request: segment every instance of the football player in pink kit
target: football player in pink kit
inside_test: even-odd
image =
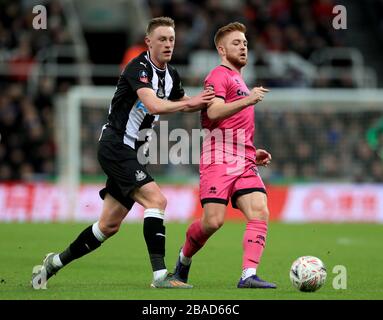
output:
[[[175,271],[175,276],[182,281],[187,282],[192,258],[204,245],[209,238],[223,225],[227,205],[230,199],[234,208],[238,208],[245,216],[247,220],[246,228],[243,239],[243,270],[237,288],[276,288],[275,284],[260,279],[256,273],[265,245],[268,226],[268,213],[266,189],[257,169],[258,165],[265,166],[271,162],[271,156],[267,151],[255,148],[253,144],[255,126],[254,117],[254,105],[263,99],[268,90],[258,86],[250,91],[242,79],[241,70],[246,65],[248,49],[245,35],[246,27],[242,24],[237,22],[226,25],[218,30],[214,39],[217,50],[221,58],[221,65],[213,69],[205,80],[205,89],[212,88],[215,92],[215,97],[206,109],[201,112],[202,126],[210,132],[204,140],[201,156],[200,169],[200,199],[204,210],[202,218],[193,222],[189,227],[186,234],[186,240],[180,252]],[[217,135],[217,129],[221,134]]]

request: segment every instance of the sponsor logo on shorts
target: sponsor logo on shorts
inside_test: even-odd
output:
[[[137,181],[141,181],[145,179],[147,175],[142,171],[140,170],[136,170],[135,174],[136,180]]]
[[[218,193],[217,192],[217,190],[215,186],[212,186],[211,188],[210,186],[209,193],[214,194]]]

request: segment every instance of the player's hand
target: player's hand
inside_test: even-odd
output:
[[[262,101],[266,93],[270,91],[269,90],[260,86],[262,87],[255,87],[251,90],[248,98],[250,99],[250,104],[254,104],[259,102]]]
[[[195,96],[191,98],[190,99],[188,102],[189,108],[197,108],[201,106],[201,105],[205,106],[213,100],[215,96],[215,91],[209,88],[202,91],[202,92]]]
[[[272,158],[270,153],[265,150],[261,149],[257,149],[256,152],[256,165],[260,166],[264,166],[267,167],[270,163]]]

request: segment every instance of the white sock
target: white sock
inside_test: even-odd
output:
[[[158,280],[159,279],[164,278],[164,276],[168,273],[167,269],[160,269],[162,270],[158,270],[153,272],[153,276],[154,280]]]
[[[99,227],[99,220],[92,225],[92,231],[94,235],[100,242],[104,242],[107,238],[102,232]]]
[[[61,267],[59,268],[63,267],[63,265],[60,259],[59,254],[56,254],[53,258],[52,263],[53,261],[53,264],[57,267]]]
[[[180,260],[182,264],[187,266],[191,264],[192,260],[192,258],[184,256],[183,252],[182,251],[181,249],[180,254]]]
[[[256,269],[254,268],[245,268],[244,270],[243,268],[241,279],[242,277],[242,281],[243,280],[251,276],[256,275]]]
[[[164,220],[164,210],[156,208],[149,208],[144,210],[144,218],[150,217],[157,218]]]

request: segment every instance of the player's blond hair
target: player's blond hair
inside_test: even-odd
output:
[[[217,48],[220,41],[220,40],[228,34],[235,31],[239,31],[245,34],[247,29],[245,25],[239,22],[232,22],[220,28],[219,28],[214,37],[214,43]]]
[[[158,27],[163,26],[168,26],[173,28],[174,30],[175,28],[175,24],[173,19],[169,17],[165,17],[161,16],[163,17],[157,17],[150,20],[147,27],[146,31],[146,35],[149,35],[152,31]]]

